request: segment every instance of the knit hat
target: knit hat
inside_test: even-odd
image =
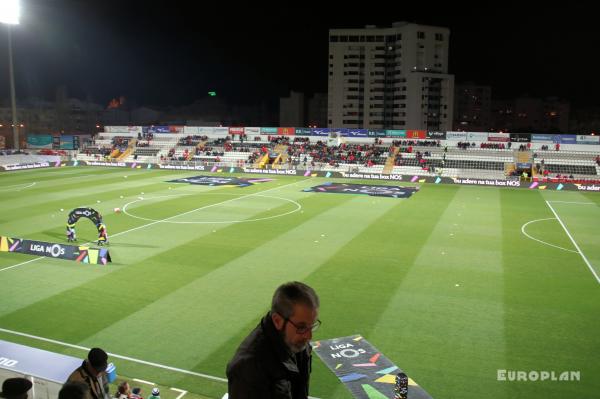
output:
[[[91,366],[98,371],[102,371],[106,370],[108,364],[107,363],[108,357],[107,353],[103,350],[99,348],[92,348],[88,354],[88,360]]]

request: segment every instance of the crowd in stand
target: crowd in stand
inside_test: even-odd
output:
[[[301,159],[303,163],[307,163],[307,155],[311,157],[313,162],[323,163],[332,166],[339,166],[339,163],[352,164],[361,164],[365,166],[372,166],[376,164],[381,164],[386,157],[390,147],[380,147],[373,144],[369,145],[365,144],[351,144],[343,143],[337,146],[328,146],[324,141],[319,141],[315,143],[311,143],[307,141],[300,141],[289,144],[289,138],[277,138],[277,143],[288,143],[287,153],[289,157],[292,157],[297,160]]]
[[[442,145],[441,144],[440,140],[421,140],[417,141],[411,140],[394,140],[392,144],[397,147],[406,147],[411,146],[409,147],[420,146],[435,147],[439,147]]]
[[[147,132],[143,132],[145,133],[138,133],[137,138],[139,140],[145,140],[149,141],[153,140],[153,133]]]
[[[127,148],[129,144],[129,137],[128,137],[117,136],[112,139],[113,150],[117,149],[121,152],[124,152]]]

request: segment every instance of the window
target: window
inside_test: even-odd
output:
[[[350,36],[349,37],[349,42],[359,42],[359,36],[352,35]]]
[[[330,54],[329,57],[329,59],[333,59],[334,58],[333,55]]]
[[[417,38],[420,39],[425,39],[425,32],[423,32],[419,31],[418,33],[417,31]]]
[[[375,37],[373,36],[366,36],[367,42],[373,42],[375,41]]]
[[[384,42],[384,36],[382,35],[378,35],[375,40],[377,41],[375,42]]]
[[[438,41],[443,41],[443,34],[441,33],[436,33],[435,36],[435,40]]]
[[[339,38],[338,36],[331,36],[330,38],[330,42],[338,42]]]
[[[346,42],[348,41],[348,37],[346,36],[340,36],[340,42]]]

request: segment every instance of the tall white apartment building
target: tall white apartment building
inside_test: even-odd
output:
[[[448,73],[449,28],[429,26],[405,22],[395,22],[390,29],[368,26],[364,29],[330,29],[329,34],[328,123],[329,127],[384,129],[400,129],[442,131],[452,130],[454,95],[454,76]]]

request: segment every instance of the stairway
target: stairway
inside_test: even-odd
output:
[[[268,164],[269,158],[269,153],[266,153],[258,158],[255,162],[253,166],[255,168],[265,168],[265,165]]]
[[[398,153],[400,148],[398,147],[393,146],[392,149],[392,153],[386,160],[386,162],[382,172],[384,174],[391,174],[395,165],[395,160],[396,156]]]
[[[505,176],[510,176],[512,172],[516,169],[516,163],[514,163],[506,162],[504,165],[504,170]]]
[[[278,155],[273,164],[275,168],[279,168],[282,164],[286,164],[288,159],[288,151],[287,153],[288,145],[279,144],[274,147],[274,152],[278,154]]]
[[[532,163],[532,152],[529,150],[525,151],[521,151],[515,150],[514,153],[515,163]]]
[[[118,162],[119,161],[123,161],[124,160],[131,154],[135,151],[135,147],[137,140],[135,139],[131,139],[128,144],[128,146],[126,150],[117,157]]]

